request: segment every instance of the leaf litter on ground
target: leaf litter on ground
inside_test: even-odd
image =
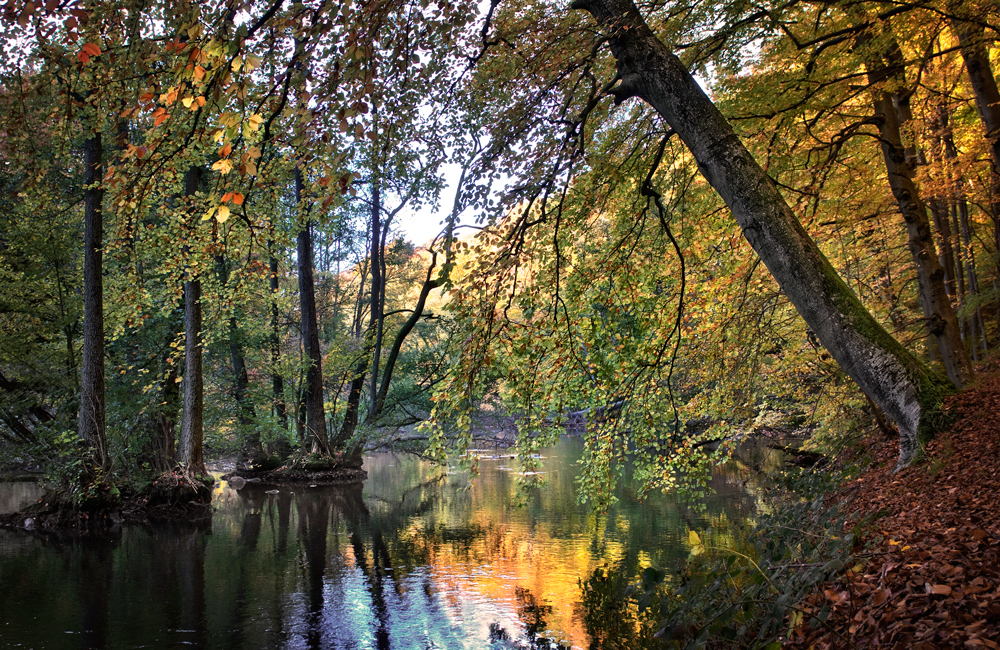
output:
[[[874,648],[924,650],[962,648],[1000,649],[1000,363],[993,362],[989,368],[981,368],[976,384],[946,401],[944,408],[955,417],[955,423],[926,446],[924,460],[895,474],[896,441],[887,438],[873,450],[875,460],[861,476],[842,487],[836,496],[843,500],[853,522],[873,521],[861,527],[857,550],[865,555],[835,583],[827,583],[800,603],[805,613],[830,612],[826,622],[818,625],[807,616],[790,632],[784,646],[797,649]]]

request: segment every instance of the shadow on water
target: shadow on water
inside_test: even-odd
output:
[[[717,476],[718,498],[697,512],[665,495],[640,500],[626,486],[616,507],[595,514],[577,501],[574,481],[580,443],[570,440],[548,453],[546,486],[532,493],[523,509],[512,506],[517,472],[485,461],[480,475],[450,474],[409,457],[382,454],[367,459],[367,484],[342,487],[282,486],[276,490],[250,484],[237,492],[220,483],[215,492],[213,518],[199,526],[126,527],[113,541],[59,540],[0,530],[0,648],[344,648],[400,650],[504,648],[522,650],[613,647],[611,639],[642,627],[633,608],[614,600],[621,587],[648,566],[675,568],[687,557],[686,528],[710,525],[714,517],[739,517],[753,506],[732,476]]]

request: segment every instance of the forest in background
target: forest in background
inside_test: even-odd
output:
[[[48,466],[78,504],[105,503],[177,466],[195,477],[205,475],[203,446],[253,462],[347,463],[365,448],[391,444],[422,422],[431,458],[466,449],[491,416],[515,417],[523,465],[567,423],[588,422],[580,485],[598,507],[630,459],[648,489],[702,490],[705,471],[720,455],[708,442],[782,426],[805,427],[826,452],[857,441],[875,427],[900,435],[903,463],[937,425],[941,397],[972,380],[972,363],[991,353],[1000,335],[1000,97],[996,86],[997,8],[992,2],[576,3],[328,2],[118,3],[8,0],[1,24],[7,58],[0,65],[0,271],[3,277],[0,349],[0,453],[6,463]],[[405,242],[393,232],[397,214],[420,206],[439,206],[443,233],[432,242]],[[672,67],[671,51],[710,93],[718,115],[695,82]],[[452,187],[443,178],[446,163],[462,170]]]

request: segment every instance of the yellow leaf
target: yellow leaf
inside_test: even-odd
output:
[[[218,209],[216,218],[219,223],[223,223],[229,218],[230,214],[230,209],[224,205],[220,205]]]
[[[248,124],[253,131],[257,131],[264,120],[260,114],[253,114],[247,119]]]
[[[210,209],[206,211],[202,218],[202,221],[206,221],[212,218],[213,215],[216,209],[215,207],[211,207]]]
[[[213,164],[212,169],[218,171],[223,175],[228,174],[232,169],[232,161],[229,159],[221,159]]]
[[[231,65],[233,72],[237,72],[241,69],[243,65],[243,61],[241,57],[236,57],[233,61]]]
[[[191,108],[193,103],[194,103],[194,98],[192,97],[184,97],[186,98],[182,99],[182,103],[185,107],[190,109]]]
[[[194,68],[193,73],[194,79],[200,81],[204,78],[206,72],[204,68],[197,64]]]
[[[252,146],[248,148],[247,152],[250,158],[257,159],[261,157],[261,151],[257,146]]]
[[[694,546],[701,545],[702,543],[699,536],[696,531],[691,530],[688,534],[688,545]]]
[[[252,71],[260,66],[260,60],[258,57],[251,55],[247,55],[245,65],[247,73]]]
[[[257,168],[256,164],[252,161],[248,161],[245,165],[246,173],[256,176],[257,174]]]
[[[224,140],[225,134],[223,129],[218,129],[215,133],[213,137],[216,143],[220,143]]]

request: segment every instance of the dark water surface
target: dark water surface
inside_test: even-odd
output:
[[[668,495],[655,495],[641,504],[626,486],[617,505],[605,513],[595,513],[577,503],[573,480],[583,444],[577,438],[565,438],[544,456],[547,485],[532,492],[523,508],[512,505],[516,475],[512,460],[482,460],[479,476],[448,472],[405,455],[379,454],[367,458],[368,482],[351,488],[286,486],[273,495],[252,484],[237,493],[221,483],[214,494],[217,509],[210,524],[200,527],[125,528],[115,541],[59,540],[0,529],[0,648],[304,648],[441,650],[489,648],[490,624],[500,625],[515,639],[540,634],[575,648],[588,648],[593,630],[587,630],[580,585],[599,567],[633,577],[648,566],[675,568],[687,557],[686,531],[725,518],[736,520],[752,512],[752,500],[729,475],[719,473],[706,512],[695,513]],[[0,507],[18,498],[7,491],[12,484],[0,484]]]

